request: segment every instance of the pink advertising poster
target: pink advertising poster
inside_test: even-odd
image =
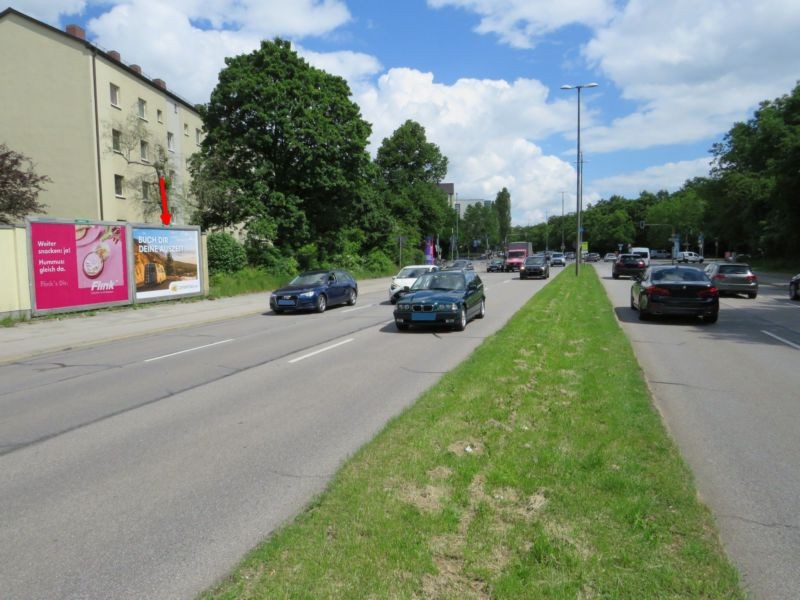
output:
[[[31,260],[34,291],[34,307],[36,311],[53,310],[129,302],[130,298],[127,271],[126,227],[120,225],[96,223],[78,223],[30,222]]]

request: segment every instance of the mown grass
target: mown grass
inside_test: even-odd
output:
[[[641,372],[594,270],[585,268],[579,277],[560,275],[527,303],[506,327],[485,341],[464,364],[453,370],[344,465],[327,490],[295,520],[249,554],[237,570],[203,599],[279,598],[743,598],[736,572],[723,554],[709,510],[698,502],[691,476],[653,408]]]

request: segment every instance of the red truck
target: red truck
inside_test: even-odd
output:
[[[508,244],[504,268],[505,272],[519,271],[521,265],[527,257],[533,254],[532,242],[511,242]]]

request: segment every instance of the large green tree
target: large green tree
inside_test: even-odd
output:
[[[208,104],[201,109],[206,132],[201,151],[192,166],[198,203],[197,221],[204,226],[228,226],[234,221],[245,226],[251,243],[292,250],[314,240],[322,254],[340,251],[343,243],[340,232],[365,205],[359,200],[368,172],[369,158],[366,148],[371,126],[362,118],[358,107],[350,98],[350,91],[345,80],[311,66],[296,54],[287,40],[263,41],[258,51],[228,59]]]
[[[44,184],[51,181],[47,176],[36,174],[31,158],[10,149],[4,144],[0,142],[0,223],[8,224],[32,214],[45,212],[45,206],[38,201],[38,194],[44,190]]]
[[[395,240],[401,236],[409,246],[420,247],[424,237],[447,237],[452,217],[445,193],[436,185],[447,175],[448,159],[441,152],[437,145],[428,141],[424,127],[415,121],[407,120],[389,137],[384,139],[376,154],[375,162],[378,178],[376,185],[384,200],[393,220],[392,233]]]

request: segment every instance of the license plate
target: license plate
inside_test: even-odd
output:
[[[412,314],[412,321],[435,321],[436,317],[435,313],[429,312],[416,312]]]
[[[281,299],[279,300],[278,301],[278,305],[283,306],[292,306],[294,305],[294,301],[290,300],[285,300]]]

